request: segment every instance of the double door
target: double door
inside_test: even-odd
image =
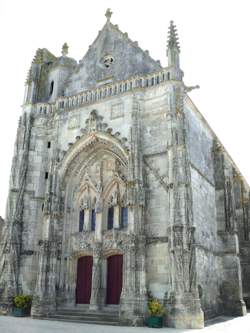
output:
[[[120,304],[120,297],[122,289],[123,269],[123,255],[114,255],[107,258],[107,273],[106,296],[106,304]],[[78,259],[77,268],[76,298],[76,304],[90,304],[92,284],[93,256],[84,256]]]

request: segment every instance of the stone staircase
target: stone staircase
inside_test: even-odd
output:
[[[62,307],[58,309],[56,313],[50,315],[45,319],[57,321],[74,322],[91,324],[104,325],[111,325],[118,326],[120,325],[119,320],[119,314],[118,309],[114,308],[108,308],[101,311],[99,310],[96,311],[90,310],[84,307],[73,306],[71,307]]]

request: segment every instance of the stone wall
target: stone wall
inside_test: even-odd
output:
[[[211,132],[200,115],[188,101],[185,109],[185,113],[187,121],[187,140],[191,163],[192,194],[193,204],[193,214],[195,230],[195,236],[197,263],[197,283],[199,287],[199,291],[201,296],[201,304],[206,318],[214,316],[219,312],[219,303],[220,292],[219,287],[221,283],[221,269],[222,271],[221,259],[218,254],[217,233],[217,223],[215,193],[212,149],[213,147],[213,136]]]
[[[227,152],[219,145],[220,149],[216,146],[218,141],[215,135],[192,103],[187,98],[186,116],[188,120],[187,129],[188,144],[192,170],[192,182],[193,204],[194,224],[196,228],[197,260],[197,282],[199,285],[199,290],[202,294],[201,303],[207,318],[215,315],[219,313],[234,314],[245,314],[245,306],[242,297],[242,289],[241,268],[239,260],[239,242],[238,233],[242,234],[241,219],[242,211],[236,209],[237,205],[237,189],[234,173],[236,167]],[[239,208],[242,209],[240,204]]]
[[[165,294],[170,288],[170,266],[168,248],[168,243],[162,243],[156,238],[155,240],[151,240],[147,247],[147,253],[146,257],[147,261],[147,286],[149,294],[162,300],[163,302]]]

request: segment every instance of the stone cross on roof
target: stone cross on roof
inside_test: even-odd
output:
[[[110,20],[110,19],[113,13],[112,12],[110,9],[111,8],[108,8],[105,14],[106,17],[109,22]]]
[[[67,44],[68,43],[64,43],[62,47],[62,53],[61,51],[62,55],[62,56],[66,56],[68,54],[68,50],[69,48]]]

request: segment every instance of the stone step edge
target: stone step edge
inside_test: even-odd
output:
[[[69,318],[75,319],[92,320],[96,320],[113,321],[119,321],[119,317],[115,317],[108,318],[104,316],[103,317],[99,316],[95,316],[91,317],[82,315],[68,315],[54,314],[52,316],[52,314],[47,317],[51,317],[56,318],[54,317],[61,318],[66,318],[71,319]]]
[[[118,313],[114,314],[100,313],[94,313],[82,312],[66,311],[68,312],[64,311],[57,311],[52,314],[72,315],[70,314],[74,315],[95,316],[114,317],[119,317],[119,314]]]
[[[79,323],[86,324],[99,325],[116,326],[121,326],[121,325],[118,321],[116,322],[102,321],[98,321],[80,320],[66,319],[50,317],[45,317],[47,318],[38,318],[41,319],[53,321],[59,321],[66,322]]]

